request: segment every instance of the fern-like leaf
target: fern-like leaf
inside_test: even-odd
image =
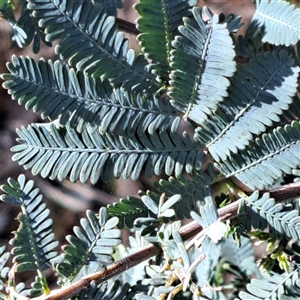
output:
[[[119,228],[123,228],[125,226],[128,228],[133,228],[134,226],[134,220],[141,217],[147,217],[148,215],[148,210],[144,203],[138,198],[133,197],[129,197],[126,199],[122,199],[118,202],[111,204],[107,205],[108,212],[110,216],[115,216],[119,218],[119,225],[118,223]]]
[[[5,284],[7,280],[8,274],[8,273],[10,269],[8,266],[6,266],[7,261],[9,260],[10,254],[9,252],[5,252],[5,246],[0,246],[0,299],[5,299],[5,296],[3,292],[5,288]]]
[[[18,45],[21,49],[26,42],[27,36],[27,35],[24,29],[20,27],[18,23],[15,18],[14,13],[15,7],[14,2],[8,1],[4,0],[6,1],[0,1],[0,13],[2,18],[8,22],[8,23],[11,27],[12,31],[11,36],[11,40],[17,45]],[[21,2],[20,0],[19,3]]]
[[[286,51],[279,52],[275,51],[271,53],[267,52],[263,55],[259,55],[254,59],[242,70],[236,73],[232,79],[232,83],[229,89],[230,96],[224,102],[219,104],[221,110],[219,110],[213,115],[200,127],[196,129],[195,139],[200,142],[207,145],[211,154],[216,161],[225,160],[229,156],[237,153],[239,149],[244,149],[255,134],[259,134],[266,131],[266,128],[272,126],[274,122],[279,122],[279,117],[289,106],[296,91],[299,68],[293,66],[294,60],[289,58]]]
[[[300,121],[300,86],[298,86],[297,89],[297,93],[293,98],[293,103],[292,103],[287,111],[284,111],[283,115],[280,116],[280,121],[275,125],[279,126],[283,126],[290,123],[294,120]]]
[[[256,264],[254,254],[254,250],[253,245],[250,239],[245,237],[241,236],[241,244],[240,246],[234,241],[232,237],[227,238],[225,241],[221,251],[221,256],[223,260],[239,268],[243,272],[244,272],[246,276],[250,276],[258,274],[259,270]]]
[[[107,14],[112,16],[117,17],[117,9],[122,9],[123,7],[122,0],[92,0],[92,2],[101,4],[101,5],[104,9]]]
[[[169,65],[170,61],[170,53],[172,49],[171,43],[175,36],[178,26],[181,25],[183,17],[187,17],[191,15],[190,8],[198,3],[196,0],[163,0],[154,2],[147,0],[142,0],[134,6],[140,16],[137,20],[137,28],[142,32],[137,37],[142,50],[145,54],[147,58],[151,60],[151,68],[158,71],[163,79],[167,80],[168,72],[170,69]]]
[[[300,240],[300,219],[299,210],[293,209],[292,205],[288,205],[284,203],[280,203],[276,204],[275,200],[267,193],[259,198],[259,192],[254,192],[251,196],[246,199],[243,199],[239,208],[238,217],[241,226],[240,230],[243,231],[250,232],[251,228],[258,229],[262,231],[268,228],[271,236],[274,236],[278,239],[285,237],[290,240],[292,238],[295,242]]]
[[[133,197],[129,197],[126,199],[122,199],[118,202],[108,206],[108,211],[111,216],[116,216],[120,218],[119,226],[123,228],[124,224],[127,228],[133,228],[135,219],[142,218],[147,222],[147,217],[156,217],[155,213],[151,212],[151,207],[155,206],[157,211],[161,195],[164,194],[168,199],[177,194],[180,194],[182,199],[177,202],[172,204],[172,209],[174,213],[174,217],[177,219],[182,220],[186,218],[191,218],[190,212],[197,210],[197,202],[205,203],[205,199],[210,196],[210,191],[205,187],[215,180],[216,175],[211,165],[208,166],[208,175],[202,171],[199,171],[194,174],[191,174],[189,179],[187,179],[182,176],[175,178],[171,176],[167,181],[162,179],[158,182],[155,182],[154,185],[158,193],[148,191],[146,194],[154,204],[150,205],[147,201],[148,206],[140,199]],[[170,218],[163,218],[163,221],[169,222]],[[140,194],[146,196],[141,191]]]
[[[37,270],[41,271],[51,266],[51,260],[57,256],[57,252],[53,249],[58,245],[58,241],[53,241],[54,235],[52,231],[52,220],[48,217],[50,212],[42,201],[42,197],[39,193],[39,188],[34,188],[34,184],[32,180],[26,181],[25,175],[20,175],[17,182],[12,179],[8,179],[8,185],[2,185],[1,188],[5,194],[1,195],[1,201],[20,205],[22,209],[22,213],[18,217],[20,224],[19,229],[14,233],[15,237],[9,241],[14,247],[11,252],[14,256],[13,261],[17,263],[16,267],[16,271],[20,272],[28,270]]]
[[[93,281],[88,288],[84,289],[78,295],[71,299],[78,300],[99,300],[97,299],[113,300],[132,299],[127,297],[127,295],[130,291],[130,285],[127,283],[122,284],[119,280],[115,280],[109,284],[107,283],[100,284],[98,285]]]
[[[33,12],[33,16],[37,18],[41,27],[45,28],[46,36],[46,40],[53,41],[60,38],[59,44],[56,47],[55,51],[64,60],[68,59],[69,65],[75,66],[79,70],[85,71],[85,73],[94,77],[110,78],[115,87],[123,86],[128,90],[133,89],[138,92],[145,91],[150,93],[158,90],[162,86],[155,80],[155,76],[145,69],[147,62],[141,55],[136,58],[133,50],[127,50],[128,46],[128,42],[124,37],[124,33],[118,32],[118,28],[114,17],[107,15],[103,6],[97,3],[94,6],[90,0],[69,0],[49,1],[30,0],[28,6]]]
[[[242,17],[240,16],[236,16],[233,14],[229,14],[226,18],[224,14],[224,21],[223,19],[221,23],[226,23],[227,25],[227,27],[230,33],[235,33],[245,24],[241,22]],[[219,17],[221,21],[221,14]]]
[[[177,176],[185,171],[201,169],[203,153],[198,150],[198,145],[192,142],[185,132],[182,138],[175,132],[179,124],[177,118],[172,125],[170,134],[164,131],[146,137],[145,130],[137,130],[137,136],[125,137],[107,134],[101,135],[97,130],[90,134],[86,129],[80,134],[70,127],[56,128],[53,124],[47,125],[33,125],[18,131],[20,145],[11,148],[13,152],[18,152],[12,157],[27,169],[31,168],[33,174],[40,174],[44,177],[48,176],[51,179],[57,178],[63,181],[70,173],[70,180],[73,182],[79,179],[83,183],[90,179],[92,183],[98,182],[100,175],[105,182],[109,182],[112,172],[117,179],[121,176],[127,178],[131,175],[132,179],[137,180],[144,166],[146,175],[150,177],[154,174],[160,175],[163,169],[170,176],[175,169]],[[143,120],[143,124],[146,128],[150,118]]]
[[[300,167],[300,125],[299,121],[293,121],[290,125],[286,125],[284,128],[280,127],[274,129],[272,133],[262,135],[238,154],[232,156],[226,160],[216,165],[216,166],[222,173],[228,177],[235,176],[252,190],[256,188],[263,189],[272,186],[276,180],[280,178],[285,174],[292,174],[293,170]]]
[[[12,62],[7,64],[10,74],[2,74],[1,76],[5,81],[2,86],[8,89],[8,93],[12,95],[12,99],[17,100],[19,104],[24,104],[26,109],[33,109],[33,111],[41,111],[42,118],[48,118],[51,120],[59,119],[60,124],[65,125],[69,121],[72,128],[76,127],[79,132],[82,132],[87,126],[90,132],[99,127],[100,131],[107,131],[112,132],[117,131],[116,134],[124,135],[124,132],[132,130],[133,125],[139,127],[147,115],[149,124],[149,128],[155,129],[159,127],[163,128],[169,125],[174,118],[175,110],[169,103],[161,99],[150,97],[147,98],[117,89],[113,89],[107,80],[94,79],[79,71],[77,72],[58,61],[46,61],[42,59],[37,62],[34,59],[12,56]]]
[[[74,227],[74,232],[76,236],[70,235],[66,237],[70,245],[63,246],[64,253],[62,257],[62,261],[55,267],[59,275],[61,283],[69,283],[88,274],[98,271],[105,268],[105,266],[114,261],[112,255],[114,252],[114,247],[121,243],[121,231],[113,228],[118,224],[118,218],[114,217],[109,219],[106,208],[101,208],[98,216],[91,211],[86,211],[87,218],[80,219],[81,227],[77,226]]]
[[[16,21],[12,11],[5,9],[7,10],[2,11],[3,16],[5,20],[9,23],[12,29],[11,39],[13,42],[12,46],[18,46],[19,48],[23,48],[27,46],[32,43],[32,51],[36,54],[40,51],[40,47],[41,41],[48,46],[52,47],[52,44],[45,41],[45,35],[39,27],[36,20],[32,16],[29,9],[27,7],[27,0],[19,0],[18,5],[20,8],[20,18]]]
[[[222,248],[223,244],[222,242],[216,243],[213,242],[206,236],[204,240],[201,245],[201,248],[194,247],[194,251],[192,260],[196,260],[200,255],[204,254],[206,256],[201,264],[195,271],[195,276],[197,279],[197,284],[201,287],[209,285],[215,273],[215,269],[219,263]],[[208,291],[204,294],[212,299],[215,299],[213,291]]]
[[[288,46],[292,45],[296,45],[300,38],[300,9],[295,7],[295,5],[291,5],[288,1],[274,0],[258,0],[256,11],[253,17],[252,22],[258,22],[259,26],[263,27],[264,34],[262,40],[262,41],[277,45],[284,45]]]
[[[222,101],[227,95],[227,87],[231,84],[227,78],[232,76],[236,70],[234,58],[235,54],[233,43],[225,23],[221,25],[217,14],[213,15],[206,9],[207,14],[210,18],[207,24],[204,22],[201,15],[201,9],[198,7],[193,7],[193,18],[184,18],[184,26],[179,26],[179,31],[181,35],[176,37],[172,44],[175,49],[171,53],[171,66],[174,70],[171,74],[171,91],[168,93],[173,100],[172,105],[185,114],[185,116],[198,123],[202,123],[217,107],[217,104]]]
[[[279,299],[286,300],[290,300],[299,299],[300,295],[300,286],[299,273],[300,269],[298,266],[295,270],[288,274],[287,273],[281,274],[272,274],[268,275],[263,273],[263,279],[252,279],[250,284],[247,285],[247,292],[242,291],[239,294],[240,299],[245,300],[273,299],[275,300]]]
[[[148,234],[155,235],[162,222],[168,223],[170,219],[174,219],[175,211],[172,207],[181,200],[181,195],[175,195],[169,198],[166,198],[165,194],[160,195],[160,196],[152,192],[148,191],[146,195],[142,195],[141,200],[148,209],[149,216],[137,218],[134,222],[134,226],[138,228],[143,228],[141,234],[143,236]],[[153,238],[156,240],[156,237]]]
[[[149,221],[149,217],[153,219],[158,211],[158,207],[161,195],[164,194],[168,199],[177,194],[180,194],[182,199],[177,202],[172,204],[172,208],[175,218],[181,220],[185,218],[191,218],[190,212],[197,210],[197,202],[205,203],[205,199],[210,196],[210,191],[205,187],[215,180],[216,175],[212,166],[213,165],[209,165],[207,174],[200,170],[194,174],[191,174],[189,179],[187,179],[182,176],[175,178],[171,176],[167,181],[162,179],[158,182],[155,182],[154,185],[158,193],[148,191],[146,194],[141,192],[139,193],[145,197],[147,195],[150,200],[145,202],[146,204],[140,199],[133,197],[129,197],[126,199],[121,199],[119,202],[108,205],[108,211],[110,216],[117,216],[120,220],[119,225],[122,229],[125,225],[128,228],[133,228],[135,219],[140,218],[147,222]],[[163,221],[168,222],[171,218],[162,218]],[[156,213],[152,213],[154,209]],[[151,205],[151,201],[154,203]]]
[[[217,208],[210,195],[204,198],[205,202],[204,203],[198,202],[200,215],[199,215],[193,211],[191,213],[191,217],[201,225],[205,230],[204,230],[198,234],[196,244],[197,246],[201,245],[203,241],[206,236],[216,244],[217,244],[224,240],[225,235],[228,229],[224,223],[218,219],[218,215]]]
[[[161,193],[166,193],[166,196],[170,197],[176,194],[180,194],[183,200],[175,204],[173,207],[176,213],[177,218],[181,220],[185,218],[191,218],[190,212],[197,210],[197,202],[205,203],[205,199],[210,195],[210,191],[205,187],[209,185],[216,179],[216,175],[211,165],[209,165],[208,170],[208,174],[202,171],[197,172],[191,175],[189,179],[187,179],[182,176],[178,178],[171,177],[167,180],[162,179],[158,182],[154,183],[155,188]]]

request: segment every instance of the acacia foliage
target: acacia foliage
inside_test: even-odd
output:
[[[13,2],[2,0],[0,4],[1,13],[13,28],[12,38],[19,47],[24,47],[34,38],[34,51],[39,51],[38,42],[55,43],[55,59],[46,61],[14,56],[7,66],[9,73],[2,74],[3,86],[20,105],[39,113],[49,123],[33,124],[17,130],[18,144],[12,148],[14,161],[44,178],[95,183],[121,177],[137,180],[142,176],[161,176],[150,191],[139,191],[140,198],[130,196],[95,212],[87,211],[72,235],[66,237],[68,244],[58,251],[48,210],[33,182],[22,175],[2,186],[2,202],[20,205],[19,227],[10,242],[13,247],[10,253],[0,247],[0,297],[42,297],[47,300],[49,289],[44,271],[48,267],[55,269],[61,290],[54,298],[91,299],[172,299],[231,299],[226,292],[226,272],[235,276],[230,288],[234,289],[233,297],[259,299],[265,298],[292,299],[299,296],[299,248],[300,230],[299,199],[273,198],[272,191],[281,184],[285,190],[287,178],[299,188],[300,147],[299,54],[300,27],[295,21],[300,13],[299,9],[285,1],[257,1],[255,13],[245,36],[238,39],[238,46],[232,36],[242,26],[240,17],[215,13],[191,0],[163,0],[154,5],[152,1],[142,0],[134,7],[139,15],[136,26],[140,32],[137,38],[142,50],[138,55],[128,45],[128,41],[118,27],[117,11],[122,5],[122,1],[88,0],[37,0],[19,1],[22,8],[20,20],[15,20]],[[268,244],[266,255],[262,260],[260,270],[256,267],[251,235]],[[30,287],[12,282],[13,273],[34,270],[37,275]],[[193,226],[200,231],[191,239],[191,229],[186,233],[181,221],[187,218],[194,218]],[[134,232],[128,247],[122,244],[120,230],[123,226]],[[5,267],[11,252],[15,268]],[[245,56],[242,64],[237,58],[237,46],[240,55]],[[184,124],[189,124],[192,132],[182,130]],[[112,274],[117,276],[112,280],[103,280]],[[271,273],[261,280],[263,271]],[[154,256],[154,260],[147,256],[147,251]],[[249,283],[250,276],[257,277]]]

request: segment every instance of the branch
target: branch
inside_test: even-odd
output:
[[[129,33],[135,35],[137,35],[141,32],[136,28],[135,24],[119,18],[117,18],[116,21],[118,23],[119,29],[123,30]]]
[[[147,260],[154,256],[159,254],[162,250],[150,244],[137,252],[109,265],[106,269],[84,277],[77,282],[50,293],[49,295],[31,299],[34,300],[64,300],[76,295],[81,289],[88,287],[91,282],[101,283],[127,270],[128,269],[137,265],[143,261]],[[275,199],[276,203],[287,201],[287,199],[293,199],[300,196],[300,182],[297,182],[278,188],[263,191],[265,192],[269,192],[271,197]],[[227,220],[236,217],[241,200],[239,200],[217,210],[220,219]],[[182,227],[179,232],[184,242],[199,233],[203,228],[195,221],[194,221]],[[30,300],[30,298],[22,298],[22,300]]]
[[[271,197],[275,199],[277,203],[278,202],[283,202],[292,199],[296,199],[294,198],[300,197],[300,182],[296,182],[296,183],[289,184],[275,189],[271,189],[264,191],[260,191],[260,194],[263,194],[267,192],[270,193]]]

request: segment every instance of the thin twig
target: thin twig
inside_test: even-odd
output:
[[[57,291],[52,291],[49,295],[36,298],[32,298],[35,300],[64,300],[76,295],[81,289],[86,288],[93,280],[97,283],[101,283],[107,280],[116,275],[121,273],[146,260],[160,253],[161,249],[157,248],[151,244],[150,244],[135,253],[109,265],[106,269],[92,274],[82,278],[77,282],[68,286],[62,288]]]
[[[118,20],[116,20],[119,26],[119,29],[123,30],[129,33],[134,35],[138,35],[140,32],[136,27],[136,25],[135,24],[119,18],[116,19]]]
[[[276,202],[282,202],[286,201],[290,199],[294,199],[298,197],[300,197],[300,182],[295,182],[297,183],[293,183],[274,189],[270,189],[265,191],[261,191],[258,193],[262,194],[268,192],[269,192],[271,197],[276,199]]]

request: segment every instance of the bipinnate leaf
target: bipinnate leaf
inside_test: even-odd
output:
[[[61,125],[66,125],[68,122],[72,128],[76,128],[78,132],[82,132],[87,127],[90,133],[98,129],[102,132],[113,132],[120,135],[132,131],[136,128],[143,126],[143,121],[146,116],[150,134],[159,127],[161,128],[169,126],[175,117],[175,110],[166,100],[158,99],[154,96],[150,96],[146,98],[139,95],[135,95],[131,90],[126,91],[113,88],[109,80],[102,80],[99,78],[93,78],[85,73],[71,68],[66,64],[58,60],[54,61],[41,59],[37,61],[31,58],[17,57],[13,54],[11,62],[7,63],[7,67],[10,73],[2,74],[1,77],[4,80],[3,87],[7,89],[13,100],[17,100],[20,105],[25,105],[25,109],[31,109],[35,112],[40,112],[43,119],[47,118],[50,120],[58,119]]]
[[[203,21],[201,8],[197,7],[193,7],[193,18],[184,18],[184,25],[179,27],[179,31],[181,35],[176,36],[171,45],[176,49],[171,51],[171,67],[175,70],[170,73],[171,81],[171,89],[169,94],[172,99],[171,103],[175,108],[184,113],[185,117],[189,118],[199,124],[203,123],[212,112],[215,111],[219,103],[228,95],[227,90],[230,84],[228,78],[232,77],[236,69],[236,64],[234,60],[235,54],[233,43],[225,23],[219,24],[219,18],[217,14],[212,15],[210,11],[206,8],[204,10],[210,19],[206,22]]]
[[[114,248],[121,243],[121,231],[113,228],[118,225],[118,218],[114,217],[109,219],[107,209],[103,207],[99,211],[98,216],[89,210],[86,213],[87,218],[82,218],[80,221],[81,226],[75,226],[74,231],[75,235],[68,235],[66,238],[69,243],[68,245],[63,246],[64,253],[61,257],[60,262],[55,266],[60,279],[61,284],[67,284],[83,276],[87,275],[105,268],[105,266],[114,261],[113,256]]]
[[[243,300],[247,300],[274,299],[280,299],[289,300],[296,299],[300,297],[299,277],[299,265],[291,273],[275,274],[262,274],[264,279],[251,279],[251,283],[247,285],[247,292],[243,291],[239,293],[239,298]]]
[[[191,7],[197,4],[197,0],[165,0],[154,2],[146,0],[141,0],[134,6],[139,15],[137,22],[137,27],[141,32],[137,37],[142,50],[145,55],[151,62],[149,67],[153,70],[155,70],[159,77],[166,81],[168,80],[168,74],[170,70],[170,66],[169,66],[172,47],[171,43],[178,31],[178,26],[182,24],[182,18],[191,16]]]
[[[224,102],[219,104],[219,108],[209,119],[196,129],[195,140],[207,145],[210,153],[216,162],[224,161],[244,149],[253,141],[255,136],[266,132],[267,128],[271,127],[279,121],[281,116],[289,107],[297,90],[299,67],[294,65],[294,60],[290,58],[287,51],[283,50],[279,52],[273,51],[272,53],[268,52],[259,55],[242,69],[235,73],[232,79],[232,83],[228,91],[229,95]]]
[[[293,208],[292,204],[276,203],[274,198],[270,198],[270,194],[266,193],[259,197],[258,191],[257,191],[247,198],[242,200],[238,212],[238,218],[241,225],[240,231],[250,232],[251,228],[258,229],[262,231],[268,229],[270,235],[275,237],[279,240],[286,238],[287,240],[300,241],[300,219],[299,210]]]
[[[10,244],[14,246],[11,252],[14,256],[13,261],[17,263],[16,267],[16,271],[20,272],[30,270],[37,270],[41,271],[51,266],[51,262],[58,254],[55,249],[59,242],[54,241],[54,236],[52,228],[52,219],[48,218],[50,212],[42,201],[42,195],[39,194],[39,189],[35,188],[32,180],[26,181],[25,175],[20,175],[17,181],[11,179],[7,180],[9,185],[4,185],[0,188],[7,194],[1,195],[1,200],[9,203],[21,205],[22,212],[17,218],[20,224],[19,228],[14,233],[14,238],[10,239]]]
[[[46,41],[52,41],[59,39],[58,45],[56,46],[55,51],[63,60],[67,60],[69,65],[74,66],[78,69],[95,78],[110,78],[113,85],[116,87],[122,86],[128,90],[134,89],[137,92],[144,92],[151,93],[157,91],[162,85],[155,80],[154,75],[147,71],[146,66],[147,62],[142,55],[136,56],[134,50],[128,50],[128,40],[124,38],[124,33],[118,31],[118,27],[116,22],[116,18],[107,14],[105,8],[101,4],[83,0],[61,0],[53,1],[49,0],[41,2],[38,0],[29,0],[28,7],[46,33]]]
[[[163,171],[170,175],[175,171],[177,177],[185,170],[189,172],[201,169],[203,154],[198,148],[198,144],[192,141],[185,131],[182,136],[177,131],[179,124],[176,118],[172,123],[172,127],[170,132],[165,128],[155,132],[148,136],[144,133],[148,128],[137,128],[137,134],[122,136],[106,133],[102,134],[98,131],[89,132],[86,128],[81,134],[69,126],[63,127],[56,127],[53,123],[49,125],[42,124],[38,125],[34,124],[26,129],[17,130],[20,144],[11,148],[14,153],[13,159],[18,161],[26,169],[31,169],[34,175],[40,174],[51,179],[57,178],[61,181],[68,176],[72,182],[79,180],[84,183],[88,180],[95,184],[101,177],[105,182],[109,182],[112,175],[117,178],[121,177],[126,178],[130,177],[134,180],[138,179],[144,167],[146,176],[160,175]],[[151,119],[145,120],[145,127]]]
[[[275,129],[269,133],[266,133],[259,137],[243,150],[237,154],[233,155],[226,160],[215,165],[220,171],[220,172],[228,177],[235,176],[252,190],[256,188],[263,189],[270,187],[279,179],[286,174],[292,174],[294,169],[300,168],[300,125],[299,121],[293,121],[292,123]]]
[[[252,22],[258,22],[259,26],[263,28],[263,36],[262,41],[277,45],[282,45],[289,46],[292,45],[296,45],[300,38],[300,24],[299,20],[300,16],[300,9],[295,7],[295,4],[291,4],[287,1],[275,0],[257,0],[257,6],[256,11],[253,17]]]

